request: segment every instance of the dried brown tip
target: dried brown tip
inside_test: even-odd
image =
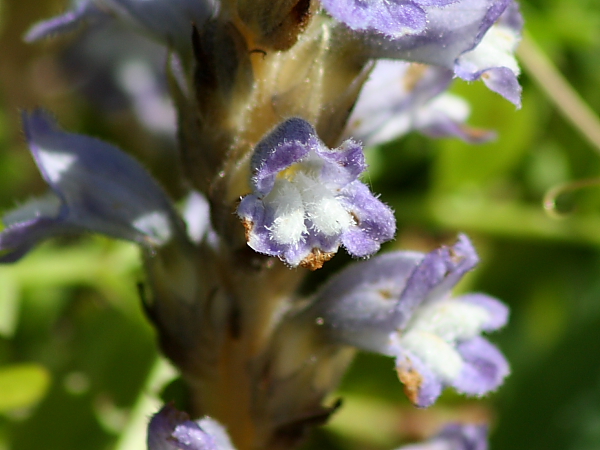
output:
[[[301,261],[300,266],[308,269],[313,271],[321,268],[325,262],[329,261],[336,254],[333,252],[324,252],[317,248],[313,248],[311,252],[305,259]]]
[[[397,367],[396,369],[400,380],[403,384],[405,393],[408,398],[415,406],[418,402],[418,397],[421,387],[423,380],[422,376],[409,364],[408,367]]]

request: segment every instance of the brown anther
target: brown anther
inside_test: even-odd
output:
[[[489,131],[484,129],[474,128],[463,125],[462,124],[461,128],[464,132],[474,139],[479,140],[477,139],[481,139],[485,137],[489,134]]]
[[[381,296],[382,298],[387,299],[385,300],[391,299],[394,297],[392,292],[386,289],[381,289],[377,291]]]
[[[405,91],[409,92],[413,91],[418,83],[424,76],[428,67],[427,65],[416,63],[412,63],[407,70],[402,80]]]
[[[418,399],[419,393],[423,380],[422,376],[411,366],[409,361],[407,366],[401,367],[397,367],[396,369],[400,380],[403,384],[405,393],[409,400],[414,404],[418,404]]]
[[[457,254],[451,246],[450,251],[450,258],[454,264],[458,264],[464,259],[464,255]]]
[[[333,252],[324,252],[317,248],[313,248],[311,252],[305,259],[300,262],[300,266],[308,269],[313,271],[322,268],[323,264],[332,258],[336,254]]]
[[[250,233],[252,232],[253,226],[254,225],[252,221],[248,219],[242,219],[242,224],[244,228],[245,232],[245,237],[246,241],[249,241],[250,239]]]

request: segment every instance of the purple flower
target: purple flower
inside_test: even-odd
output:
[[[488,87],[519,106],[521,89],[517,80],[519,69],[513,54],[520,37],[522,21],[517,4],[512,0],[459,0],[442,8],[432,8],[427,15],[428,21],[426,29],[416,34],[392,38],[373,32],[351,33],[341,27],[336,28],[336,39],[347,44],[357,58],[378,58],[397,59],[440,66],[451,69],[456,76],[469,81],[482,78]]]
[[[0,262],[15,262],[40,241],[54,236],[89,231],[136,242],[146,246],[159,246],[185,234],[184,228],[177,216],[168,197],[153,179],[135,160],[111,145],[86,136],[62,132],[45,112],[37,110],[31,113],[23,113],[23,124],[27,140],[39,170],[52,190],[46,196],[28,203],[6,215],[4,221],[7,227],[0,235],[0,250],[4,253]]]
[[[422,32],[427,27],[428,13],[431,9],[444,7],[459,0],[322,0],[322,4],[328,13],[338,20],[354,30],[373,30],[388,36],[395,37]]]
[[[468,142],[481,142],[493,138],[493,133],[468,127],[464,123],[470,112],[469,105],[461,98],[445,92],[453,78],[452,70],[446,68],[391,60],[378,60],[367,82],[364,86],[348,122],[345,133],[363,142],[365,146],[377,145],[399,137],[414,129],[433,137],[456,136]]]
[[[487,436],[489,428],[485,425],[463,424],[449,424],[441,432],[426,442],[422,443],[403,446],[396,450],[487,450],[488,446]]]
[[[72,9],[61,15],[35,24],[26,34],[25,40],[31,42],[55,35],[75,30],[80,26],[104,22],[115,17],[144,31],[165,44],[170,45],[181,51],[191,49],[191,35],[192,25],[200,26],[217,11],[217,0],[107,0],[81,0]]]
[[[179,411],[168,403],[156,414],[152,418],[148,426],[148,450],[234,450],[226,432],[220,424],[209,418],[205,418],[196,422],[192,421],[186,413]]]
[[[482,294],[469,294],[454,298],[449,291],[479,260],[468,238],[464,234],[452,248],[443,247],[426,255],[410,252],[396,252],[378,256],[368,261],[355,264],[332,279],[317,295],[315,302],[303,314],[306,319],[315,323],[328,340],[395,357],[397,370],[408,397],[416,406],[425,407],[433,404],[445,386],[451,386],[461,393],[479,396],[497,388],[509,372],[508,364],[497,348],[480,336],[480,332],[497,330],[507,322],[508,308],[497,300]]]
[[[352,256],[364,257],[376,252],[382,243],[392,238],[395,231],[395,221],[392,211],[375,197],[358,178],[366,168],[361,146],[350,140],[346,141],[337,149],[328,149],[318,137],[313,127],[301,118],[291,118],[282,123],[261,140],[255,149],[251,164],[252,175],[251,182],[253,192],[242,199],[237,211],[246,228],[248,245],[258,252],[278,257],[293,268],[299,265],[313,269],[318,268],[336,252],[341,243]]]

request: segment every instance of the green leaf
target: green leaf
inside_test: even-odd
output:
[[[50,383],[50,374],[43,366],[31,363],[32,364],[15,364],[0,368],[0,412],[6,412],[18,409],[27,408],[33,406],[45,396]]]
[[[523,98],[523,109],[516,111],[513,105],[500,98],[493,97],[492,93],[486,92],[484,86],[474,84],[467,86],[471,91],[479,91],[483,100],[471,99],[473,110],[471,123],[475,126],[495,130],[498,136],[496,141],[478,145],[468,144],[457,139],[446,139],[438,141],[439,154],[434,163],[432,176],[433,192],[440,193],[468,188],[480,189],[506,177],[522,160],[527,152],[531,150],[541,120],[535,109],[530,107],[537,99],[527,92]]]

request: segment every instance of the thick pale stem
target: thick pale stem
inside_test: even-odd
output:
[[[166,251],[146,261],[153,279],[156,302],[149,310],[158,328],[165,353],[177,364],[190,387],[191,414],[196,417],[208,415],[221,422],[227,429],[238,450],[276,450],[296,444],[305,430],[326,419],[331,409],[322,406],[323,399],[333,389],[352,355],[334,348],[321,355],[317,366],[313,347],[300,355],[291,381],[272,369],[277,358],[276,329],[296,301],[297,290],[307,271],[285,267],[279,260],[256,254],[247,246],[241,222],[235,213],[238,198],[251,192],[249,162],[255,145],[279,122],[293,116],[301,117],[315,126],[327,145],[337,145],[347,118],[370,69],[367,60],[345,59],[347,50],[334,49],[329,21],[324,16],[314,15],[293,47],[278,45],[261,47],[259,37],[252,27],[259,18],[236,16],[235,2],[224,2],[224,13],[204,31],[195,34],[195,55],[197,64],[191,96],[179,95],[177,101],[180,114],[183,159],[193,186],[204,192],[211,204],[212,225],[221,239],[218,248],[195,248],[180,264],[194,277],[182,278],[193,288],[193,299],[187,298],[179,292],[180,283],[170,284],[172,261]],[[294,7],[300,21],[311,3],[293,0],[285,4]]]
[[[237,272],[235,280],[233,274],[223,280],[232,305],[228,327],[220,344],[216,364],[210,370],[199,373],[184,370],[184,375],[190,386],[190,399],[193,414],[197,416],[207,414],[223,423],[227,428],[238,450],[266,449],[267,442],[272,438],[264,433],[265,423],[268,419],[256,413],[260,406],[256,404],[256,391],[261,381],[261,369],[259,361],[272,335],[274,327],[288,306],[291,294],[297,287],[304,275],[305,271],[291,270],[278,261],[270,260],[267,267],[254,273]]]

